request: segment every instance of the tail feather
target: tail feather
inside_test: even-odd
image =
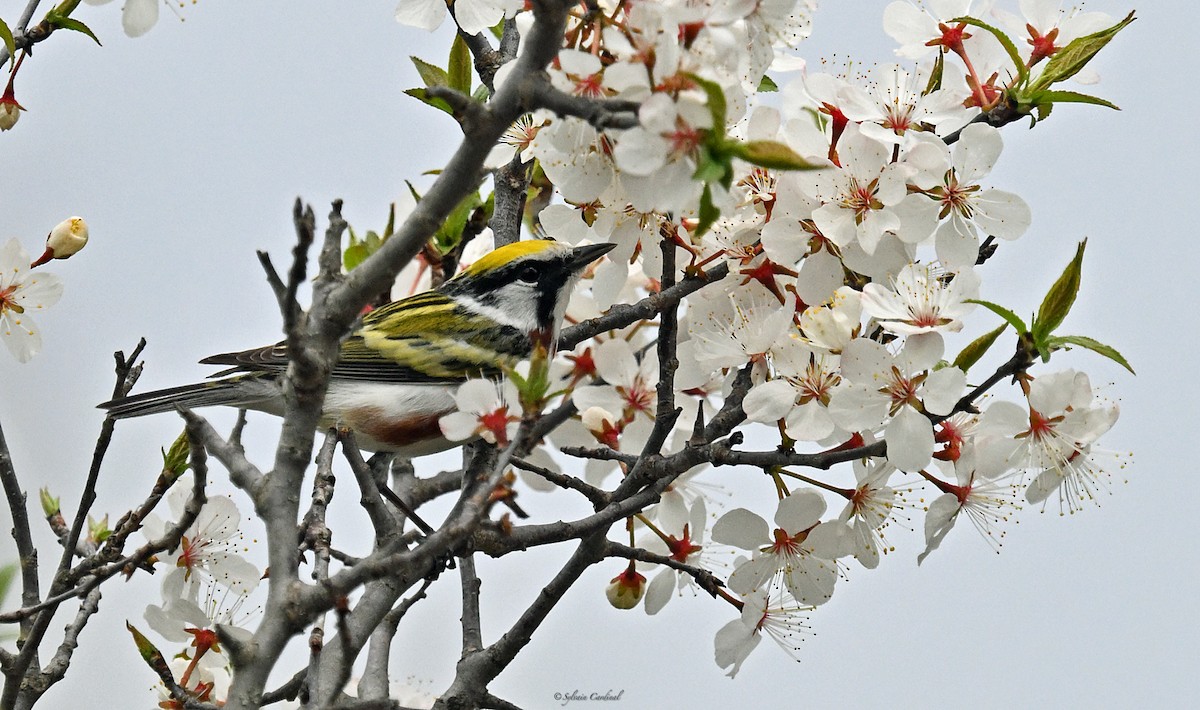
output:
[[[110,418],[121,419],[174,411],[178,408],[191,409],[212,406],[232,406],[248,408],[278,396],[279,392],[275,384],[275,377],[254,374],[180,386],[138,394],[101,403],[97,408],[106,409]]]

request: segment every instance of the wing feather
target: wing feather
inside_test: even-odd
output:
[[[360,329],[345,340],[331,376],[352,380],[409,383],[436,383],[459,382],[472,377],[494,377],[529,354],[529,338],[515,328],[497,323],[463,307],[440,292],[430,291],[387,304],[367,314]],[[217,375],[223,376],[236,372],[281,372],[288,364],[286,344],[281,342],[272,345],[206,357],[201,363],[231,366]]]

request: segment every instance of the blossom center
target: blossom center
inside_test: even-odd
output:
[[[16,290],[15,284],[6,289],[0,290],[0,314],[6,310],[10,310],[18,314],[24,313],[24,308],[18,304],[13,296]]]
[[[507,427],[509,419],[507,406],[502,406],[494,410],[480,415],[479,420],[481,427],[490,432],[495,436],[497,443],[503,445],[507,444]]]
[[[873,180],[866,184],[861,184],[857,178],[851,178],[850,188],[843,197],[842,203],[845,208],[854,211],[856,222],[861,224],[870,210],[878,210],[883,208],[883,204],[875,196],[878,185],[878,180]]]
[[[779,555],[795,555],[801,552],[800,544],[807,536],[807,531],[802,531],[793,536],[789,536],[786,531],[780,528],[774,529],[774,541],[769,550],[773,553]]]

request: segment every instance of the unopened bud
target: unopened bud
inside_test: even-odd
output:
[[[626,569],[620,574],[612,579],[606,590],[606,595],[610,604],[614,607],[620,609],[630,609],[636,606],[644,594],[646,578],[636,571],[634,564],[631,560]]]
[[[15,99],[10,86],[0,98],[0,131],[7,131],[14,127],[19,119],[21,111],[25,110]]]
[[[166,662],[161,653],[152,642],[131,624],[127,621],[127,627],[134,639],[138,652],[149,665],[156,670],[163,669],[167,669],[168,675],[170,672]]]
[[[606,410],[600,407],[593,406],[584,411],[581,415],[582,422],[598,441],[613,449],[619,449],[620,428],[614,416]]]
[[[37,260],[32,263],[31,268],[45,263],[53,259],[66,259],[79,251],[87,244],[89,235],[87,223],[81,217],[71,217],[56,225],[49,234],[47,238],[45,251]]]
[[[52,496],[48,488],[42,488],[39,493],[39,498],[45,517],[49,518],[60,514],[60,499]]]
[[[88,515],[88,539],[98,545],[102,543],[111,535],[111,531],[108,526],[108,516],[107,514],[97,521]]]
[[[162,450],[163,462],[162,474],[171,482],[177,480],[189,467],[190,446],[186,430],[178,436],[169,449]]]
[[[610,427],[614,426],[614,419],[613,415],[603,408],[596,405],[585,410],[581,415],[582,422],[587,429],[595,434],[599,434],[603,432],[606,426]]]

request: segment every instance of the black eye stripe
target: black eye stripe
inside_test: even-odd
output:
[[[439,289],[447,295],[462,293],[479,295],[491,292],[510,284],[519,282],[534,283],[544,282],[548,279],[557,280],[559,285],[568,278],[567,256],[521,262],[520,264],[512,263],[486,274],[478,274],[472,279],[457,278],[446,281]]]

